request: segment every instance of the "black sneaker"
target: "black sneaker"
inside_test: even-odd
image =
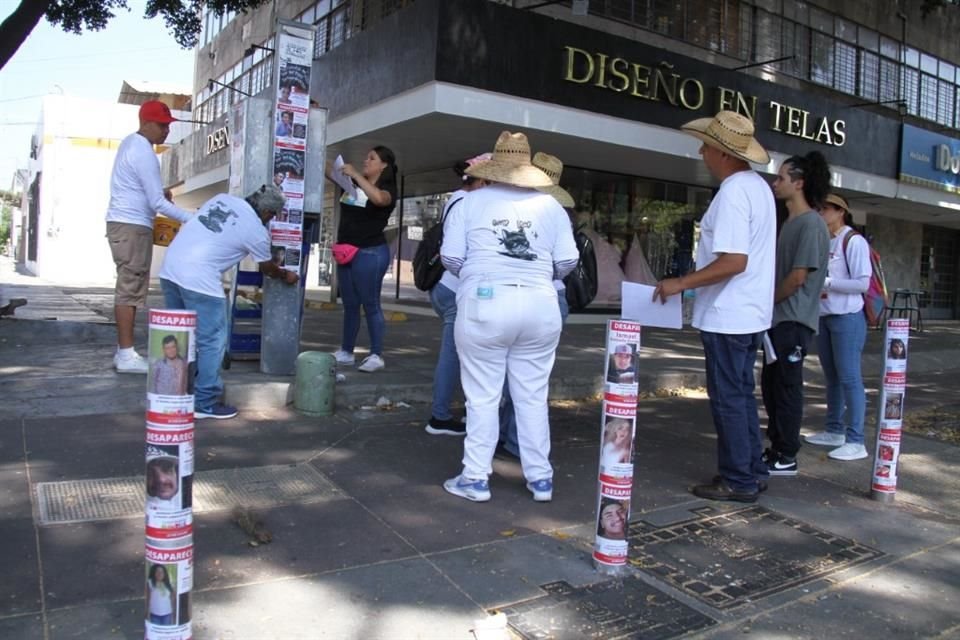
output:
[[[458,419],[450,419],[440,420],[432,416],[425,428],[426,432],[435,435],[466,436],[466,425]]]
[[[761,459],[764,464],[769,464],[771,460],[775,460],[778,456],[775,450],[771,448],[765,448],[762,454]]]
[[[220,403],[217,403],[210,407],[204,408],[196,408],[194,414],[195,420],[211,418],[220,420],[233,418],[238,415],[238,410],[234,407]]]
[[[775,457],[770,458],[767,462],[768,469],[771,476],[784,476],[789,477],[798,475],[798,464],[796,459],[789,459],[778,453]]]

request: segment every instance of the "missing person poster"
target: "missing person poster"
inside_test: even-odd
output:
[[[148,416],[159,422],[192,422],[193,406],[193,381],[196,364],[195,334],[196,330],[196,312],[185,310],[164,310],[150,309],[148,316],[149,328],[148,347],[147,406]]]
[[[625,570],[628,548],[627,537],[634,471],[633,456],[637,430],[637,403],[639,383],[638,376],[641,325],[635,321],[609,320],[607,326],[604,377],[604,396],[600,434],[599,491],[596,514],[596,533],[593,557],[595,565],[600,573],[617,574]]]
[[[177,538],[192,532],[192,489],[194,469],[194,425],[183,427],[171,427],[148,424],[147,429],[145,480],[146,498],[145,505],[147,537],[158,539]]]
[[[274,125],[274,151],[273,174],[274,184],[283,191],[286,201],[284,209],[270,223],[274,261],[284,269],[299,272],[301,267],[302,237],[305,187],[304,182],[310,100],[310,81],[313,53],[314,31],[305,25],[281,23],[277,27],[277,40],[275,85],[277,90]]]
[[[633,477],[633,450],[636,428],[637,407],[635,402],[625,402],[603,401],[603,422],[600,457],[600,482],[618,485],[631,485]]]
[[[191,607],[191,594],[193,586],[193,565],[194,555],[192,535],[164,542],[147,539],[145,547],[145,640],[192,640]]]
[[[878,403],[878,429],[871,489],[871,493],[875,498],[892,500],[896,491],[905,400],[907,385],[907,347],[909,339],[909,319],[887,319],[884,343],[884,368]]]
[[[636,398],[638,386],[639,351],[640,345],[640,324],[636,322],[617,320],[610,320],[608,324],[606,345],[607,349],[607,355],[604,374],[606,395],[622,398]]]
[[[630,488],[601,483],[601,488],[597,511],[597,525],[595,543],[593,556],[596,564],[612,568],[625,567],[627,561],[628,545],[627,539],[630,507]]]

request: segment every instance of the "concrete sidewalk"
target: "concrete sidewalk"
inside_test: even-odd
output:
[[[290,379],[262,377],[254,363],[235,362],[227,376],[230,398],[248,397],[239,419],[197,423],[196,483],[214,489],[196,503],[193,626],[195,638],[471,638],[474,621],[500,609],[522,637],[587,638],[711,638],[960,637],[956,584],[960,584],[959,484],[960,448],[905,434],[897,502],[887,507],[867,499],[871,460],[840,464],[826,459],[824,448],[803,447],[798,478],[775,478],[757,505],[727,505],[697,500],[686,487],[709,478],[715,467],[715,439],[702,386],[701,350],[695,332],[644,331],[642,398],[630,532],[632,565],[626,580],[608,581],[591,568],[599,430],[598,380],[602,370],[603,325],[574,323],[565,328],[552,387],[554,502],[532,503],[515,460],[495,460],[491,503],[476,504],[447,495],[439,484],[458,471],[462,440],[424,433],[440,322],[407,310],[407,320],[389,323],[385,371],[370,375],[351,371],[338,387],[338,412],[330,418],[307,418],[283,406]],[[137,638],[143,636],[143,377],[116,375],[107,369],[114,342],[109,291],[94,287],[68,289],[27,282],[28,306],[0,322],[0,379],[5,419],[0,420],[0,525],[6,537],[0,555],[7,579],[0,586],[0,638]],[[960,357],[960,325],[948,322],[911,336],[906,411],[954,402]],[[332,350],[338,343],[340,311],[305,310],[303,349]],[[255,546],[233,521],[229,495],[242,495],[274,535],[271,544]],[[822,381],[814,357],[808,364],[808,426],[816,429],[824,414]],[[33,320],[22,314],[42,295],[50,318],[77,304],[96,322]],[[863,366],[873,387],[880,368],[880,336],[872,331]],[[413,406],[384,411],[362,409],[382,395]]]

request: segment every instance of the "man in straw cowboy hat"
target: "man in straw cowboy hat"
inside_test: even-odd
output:
[[[722,111],[714,117],[695,120],[682,126],[683,131],[701,140],[700,153],[708,170],[721,184],[701,222],[701,232],[696,259],[697,270],[678,278],[665,279],[656,286],[654,298],[663,300],[686,289],[697,289],[692,324],[701,331],[710,404],[718,440],[718,474],[712,482],[692,487],[693,494],[708,499],[753,502],[766,486],[767,470],[763,461],[758,412],[755,397],[754,363],[763,332],[770,326],[773,311],[776,225],[774,197],[767,182],[750,168],[750,163],[767,164],[770,157],[754,137],[753,121],[737,113]]]
[[[547,398],[549,378],[561,329],[561,316],[553,280],[560,279],[576,266],[578,254],[567,214],[555,199],[535,189],[552,185],[550,177],[531,163],[530,148],[525,134],[504,132],[499,137],[490,160],[467,168],[467,175],[490,181],[492,185],[469,194],[447,220],[441,254],[444,266],[460,278],[455,334],[468,415],[462,473],[443,484],[448,493],[474,501],[487,501],[491,497],[488,480],[499,433],[499,406],[506,377],[514,401],[523,474],[535,501],[551,501],[553,469],[549,462],[550,440]]]
[[[538,151],[533,157],[532,164],[540,169],[550,177],[551,185],[537,188],[540,192],[550,195],[563,207],[568,210],[572,210],[575,205],[573,198],[566,190],[558,185],[563,171],[563,162],[555,156]],[[516,414],[512,399],[509,394],[509,386],[505,384],[504,389],[504,398],[500,411],[500,441],[497,447],[497,455],[520,458]],[[562,322],[565,323],[569,312],[569,306],[566,299],[566,288],[563,279],[555,279],[553,283],[557,293]]]

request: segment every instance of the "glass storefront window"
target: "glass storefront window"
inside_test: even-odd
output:
[[[571,223],[591,235],[598,253],[598,263],[603,259],[605,266],[600,268],[600,290],[607,293],[607,297],[598,296],[590,308],[614,308],[620,306],[620,283],[639,264],[645,264],[654,279],[682,275],[693,269],[699,220],[706,210],[714,192],[710,189],[571,167],[564,169],[561,185],[570,192],[577,204]],[[414,288],[411,263],[423,232],[437,222],[451,193],[404,198],[402,225],[398,210],[393,214],[385,230],[392,256],[384,295],[392,295],[394,287],[399,290],[401,299],[425,301],[428,296]],[[400,256],[400,268],[397,272],[397,252]]]

